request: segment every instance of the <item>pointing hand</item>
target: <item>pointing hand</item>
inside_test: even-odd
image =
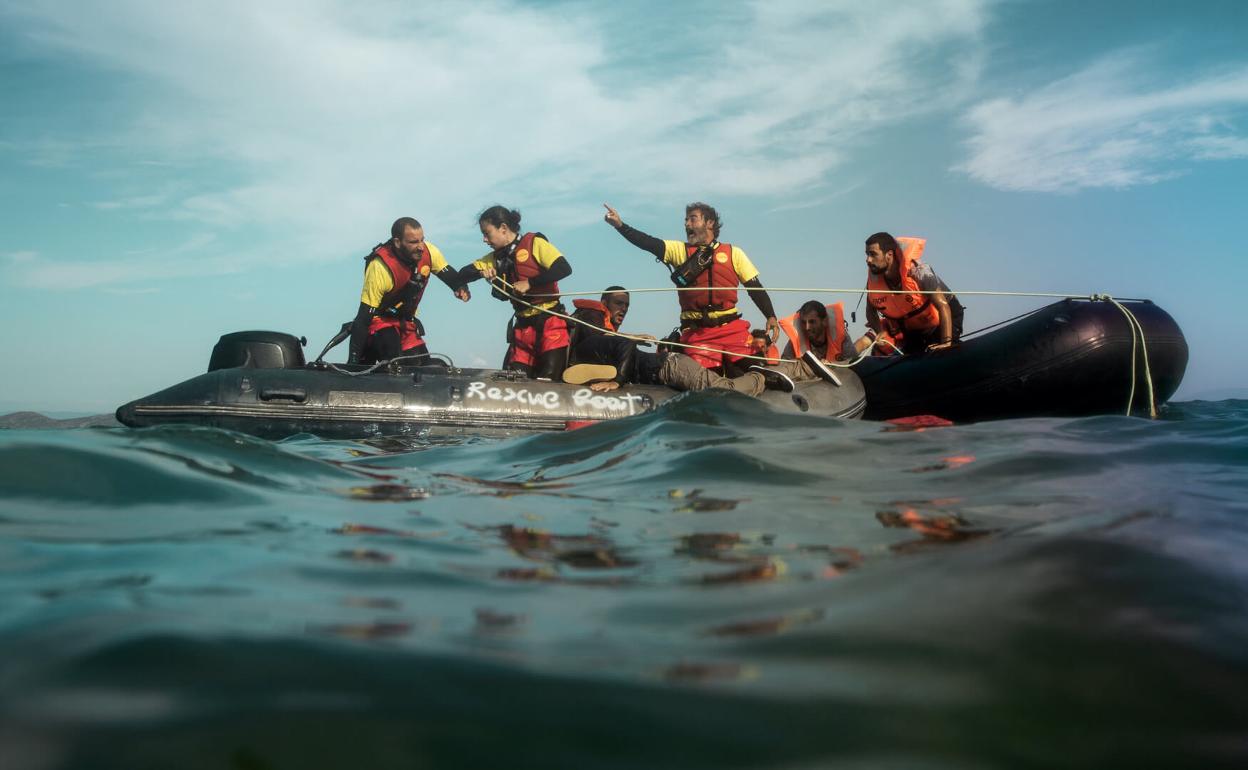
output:
[[[609,205],[604,203],[607,212],[604,216],[604,220],[609,224],[618,230],[622,226],[623,222],[618,212]]]

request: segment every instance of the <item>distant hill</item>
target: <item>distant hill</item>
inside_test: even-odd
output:
[[[55,419],[33,411],[20,411],[0,416],[0,429],[71,429],[97,427],[121,427],[113,414],[108,414],[62,419]]]
[[[1233,387],[1201,391],[1193,394],[1183,394],[1182,398],[1176,400],[1194,400],[1215,401],[1230,400],[1234,399],[1243,400],[1248,400],[1248,388],[1240,387]]]

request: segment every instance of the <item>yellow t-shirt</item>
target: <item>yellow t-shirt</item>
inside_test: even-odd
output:
[[[532,257],[542,269],[550,269],[556,260],[563,256],[561,252],[548,241],[540,237],[535,237],[533,241],[532,254],[524,254],[518,249],[516,255],[517,262],[522,262]],[[516,308],[516,316],[526,317],[534,315],[542,310],[551,308],[558,304],[557,299],[535,304],[534,308],[520,306]],[[495,267],[494,253],[490,252],[472,263],[478,270]]]
[[[742,249],[733,244],[731,251],[733,268],[742,284],[758,277],[759,272]],[[688,260],[687,243],[680,241],[664,240],[665,250],[663,258],[664,263],[676,268]],[[715,318],[738,313],[736,308],[709,312],[708,317]],[[702,314],[696,312],[692,313],[682,312],[681,317],[685,319],[701,318]],[[718,247],[717,241],[711,247]]]
[[[361,303],[373,308],[378,308],[384,296],[392,290],[394,286],[393,278],[389,270],[379,258],[371,258],[366,265],[363,289],[361,295]],[[431,266],[430,270],[431,274],[436,274],[449,265],[439,248],[426,240],[425,244],[430,254]]]

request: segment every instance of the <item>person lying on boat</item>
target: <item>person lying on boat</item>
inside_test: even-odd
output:
[[[459,278],[466,284],[481,278],[490,280],[495,298],[513,303],[514,314],[508,326],[509,347],[502,368],[523,372],[533,379],[559,380],[567,364],[569,336],[566,320],[545,311],[565,312],[560,302],[558,281],[570,275],[573,269],[562,253],[540,232],[521,232],[521,213],[496,204],[479,215],[479,225],[484,241],[493,250],[459,271]]]
[[[406,364],[421,365],[429,361],[422,324],[415,315],[431,274],[436,275],[462,301],[468,301],[470,296],[467,288],[436,246],[426,240],[422,224],[412,217],[401,217],[392,224],[390,240],[377,245],[365,258],[364,282],[357,314],[351,325],[348,364],[366,364],[402,357],[412,357]]]
[[[573,384],[588,384],[591,389],[600,392],[612,391],[628,383],[665,385],[681,391],[714,388],[733,390],[752,396],[760,395],[768,384],[760,371],[752,371],[730,378],[705,367],[692,357],[678,352],[664,350],[653,352],[639,350],[637,340],[615,335],[621,328],[630,306],[630,295],[619,285],[606,289],[599,301],[576,300],[573,317],[593,325],[596,330],[574,322],[572,358],[575,363],[565,371],[564,381]],[[630,335],[653,340],[653,335]]]
[[[878,337],[876,352],[887,356],[898,351],[908,355],[948,348],[959,339],[962,332],[963,308],[957,298],[927,264],[920,261],[925,247],[925,238],[895,238],[884,231],[867,237],[865,251],[868,270],[867,295],[867,334],[854,344],[859,352]],[[903,293],[882,293],[890,290]]]
[[[668,268],[673,282],[680,288],[699,287],[706,291],[677,291],[681,324],[680,342],[721,351],[692,350],[689,354],[701,365],[730,375],[745,371],[750,364],[751,339],[749,323],[743,319],[737,305],[737,285],[744,285],[765,319],[770,341],[776,342],[780,329],[772,303],[760,280],[758,271],[743,250],[736,246],[718,241],[722,221],[717,211],[706,203],[696,202],[686,206],[685,241],[661,240],[633,228],[623,222],[618,212],[607,204],[604,220],[635,246],[652,254]]]
[[[780,357],[780,351],[770,339],[766,329],[755,328],[751,330],[751,353],[753,356],[765,358],[767,364],[771,365],[777,363]]]

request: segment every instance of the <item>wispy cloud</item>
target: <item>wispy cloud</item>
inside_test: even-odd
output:
[[[217,254],[206,260],[193,257],[211,250],[217,238],[212,232],[191,233],[181,242],[167,246],[158,253],[144,253],[119,256],[100,255],[57,260],[46,263],[34,260],[33,252],[16,252],[33,256],[16,260],[10,253],[11,264],[5,272],[5,281],[26,288],[60,291],[139,282],[150,283],[156,275],[164,278],[183,279],[188,277],[241,271],[247,267],[246,258],[235,254]],[[136,287],[135,293],[147,293],[148,287]]]
[[[1180,174],[1191,161],[1248,157],[1248,139],[1236,133],[1236,120],[1248,119],[1248,66],[1204,75],[1181,84],[1150,88],[1141,81],[1160,78],[1143,50],[1130,50],[1105,57],[1085,69],[1021,97],[996,99],[973,106],[965,118],[973,133],[967,142],[969,157],[956,168],[978,181],[1001,190],[1070,192],[1086,188],[1122,188],[1151,183]]]
[[[88,204],[93,208],[104,211],[109,211],[127,209],[149,209],[166,204],[169,199],[167,195],[160,194],[132,196],[104,201],[98,201]]]
[[[127,127],[108,139],[150,164],[193,158],[215,166],[194,188],[165,202],[170,216],[220,229],[261,228],[287,239],[283,252],[303,260],[334,257],[401,211],[460,228],[488,202],[512,202],[587,222],[599,215],[592,207],[573,212],[584,198],[652,206],[688,196],[789,194],[818,187],[878,127],[944,106],[963,95],[976,74],[988,0],[913,0],[880,6],[844,0],[700,6],[572,4],[533,5],[508,2],[427,5],[296,2],[174,4],[121,0],[95,7],[12,1],[0,14],[36,50],[142,82],[144,100],[131,106]],[[139,200],[124,193],[98,205],[124,210]],[[48,140],[61,160],[73,138]]]
[[[110,287],[102,289],[105,293],[124,296],[135,295],[143,295],[159,293],[161,289],[153,287],[135,287],[131,288]]]
[[[38,257],[38,252],[31,250],[19,250],[6,253],[4,256],[10,263],[17,264],[24,264],[32,262]]]

